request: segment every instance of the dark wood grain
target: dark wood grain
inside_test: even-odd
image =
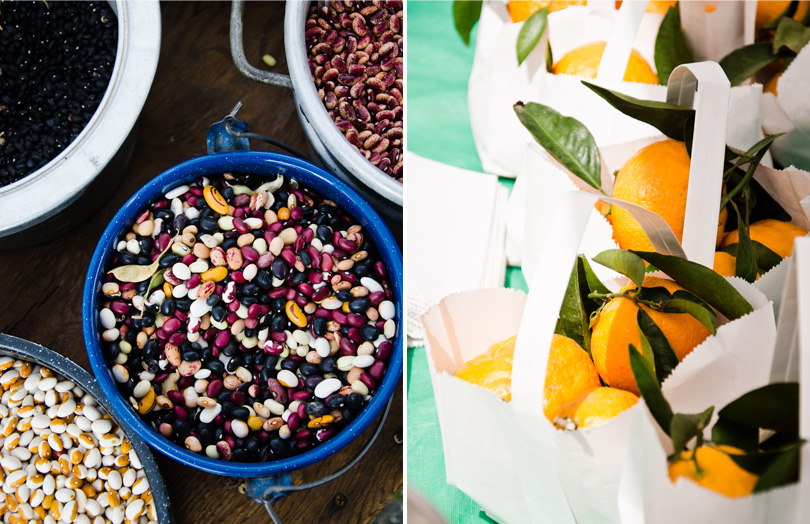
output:
[[[291,91],[255,83],[242,76],[232,63],[229,46],[230,2],[161,2],[163,35],[159,67],[142,115],[134,158],[119,189],[89,220],[59,238],[35,247],[0,251],[0,331],[45,345],[67,356],[89,371],[82,333],[81,300],[84,277],[98,238],[116,211],[143,184],[166,169],[185,160],[206,153],[205,138],[209,126],[224,117],[238,100],[245,104],[238,117],[250,124],[251,130],[277,138],[305,152],[309,149],[296,114]],[[319,488],[290,496],[274,506],[285,523],[367,523],[402,488],[402,388],[398,387],[390,417],[368,455],[346,475]],[[188,468],[156,453],[162,472],[168,484],[176,523],[269,522],[263,507],[248,500],[231,480]],[[259,66],[262,54],[272,54],[278,61],[275,71],[286,72],[283,38],[284,2],[246,2],[245,45],[250,62]],[[341,467],[358,451],[370,436],[371,428],[343,451],[320,463],[293,473],[293,483],[310,482]],[[256,149],[272,149],[261,144],[250,144]]]

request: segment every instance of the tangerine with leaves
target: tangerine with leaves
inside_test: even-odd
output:
[[[796,237],[805,235],[809,232],[799,226],[791,223],[773,219],[764,219],[750,224],[749,228],[749,232],[751,240],[759,242],[767,247],[782,258],[786,258],[792,254],[794,241]],[[720,247],[725,247],[739,242],[739,231],[735,230],[728,233],[721,242]]]
[[[565,74],[592,79],[596,78],[602,56],[607,42],[601,41],[583,45],[568,52],[557,62],[553,66],[551,71],[555,74]],[[623,81],[659,85],[657,76],[642,55],[638,51],[633,50],[627,64]]]
[[[682,241],[691,160],[683,142],[667,139],[652,144],[641,149],[627,161],[617,174],[612,193],[613,197],[638,205],[656,213],[663,218],[672,229],[679,241]],[[614,205],[611,212],[615,239],[621,249],[648,251],[654,250],[652,244],[641,226],[629,212]],[[728,212],[725,208],[719,214],[717,230],[719,244],[724,230]]]
[[[670,480],[674,483],[679,478],[683,477],[708,489],[732,498],[742,497],[751,495],[760,477],[749,472],[738,465],[729,455],[734,454],[742,454],[742,451],[730,446],[722,445],[718,446],[704,445],[694,450],[688,450],[684,452],[670,464],[668,469]]]
[[[759,31],[776,18],[787,10],[791,3],[791,0],[767,0],[767,1],[757,1],[755,24],[756,30]],[[801,22],[805,17],[810,7],[810,1],[806,0],[800,0],[798,4],[797,8],[792,18]]]
[[[617,296],[609,300],[599,312],[593,331],[591,342],[591,353],[595,365],[601,377],[607,385],[639,394],[639,390],[630,365],[628,350],[630,344],[641,348],[637,316],[639,307],[646,312],[660,329],[680,361],[699,344],[710,335],[710,331],[697,319],[688,313],[657,311],[643,304],[638,304],[632,299],[636,294],[637,286],[631,282],[619,291],[631,297]],[[645,288],[663,287],[671,293],[685,289],[673,281],[658,277],[646,276],[641,286]]]

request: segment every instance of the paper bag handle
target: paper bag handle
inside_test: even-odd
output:
[[[633,0],[622,3],[615,18],[611,33],[601,58],[596,80],[601,85],[616,86],[623,81],[625,71],[633,49],[633,44],[649,0]]]
[[[677,66],[670,75],[666,102],[696,109],[683,235],[683,247],[688,259],[712,268],[716,243],[716,229],[706,226],[717,222],[722,191],[722,181],[730,88],[730,83],[721,67],[716,62],[701,62]]]
[[[548,358],[553,335],[582,237],[599,195],[576,190],[563,193],[550,225],[531,283],[530,290],[521,319],[513,360],[511,391],[513,404],[520,410],[535,414],[542,403]],[[605,201],[624,208],[634,216],[644,228],[658,252],[678,256],[684,256],[673,231],[663,219],[654,213],[634,204],[630,204],[617,199],[602,197]]]

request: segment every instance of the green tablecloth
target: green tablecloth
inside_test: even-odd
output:
[[[408,37],[407,65],[408,83],[408,150],[421,156],[467,169],[478,171],[482,169],[471,134],[467,104],[467,85],[473,60],[475,31],[470,46],[466,48],[454,28],[451,1],[413,1],[407,3]],[[447,485],[440,431],[424,347],[408,349],[407,383],[408,423],[407,459],[409,488],[417,490],[429,500],[450,524],[491,522],[476,503],[457,488]],[[526,285],[519,268],[507,268],[506,286],[526,290]],[[502,183],[511,187],[511,181],[501,179]]]

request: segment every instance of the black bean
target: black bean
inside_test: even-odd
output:
[[[289,270],[289,266],[283,258],[279,257],[274,259],[271,265],[272,273],[274,277],[280,279],[284,279],[287,275]]]
[[[352,392],[347,396],[346,401],[346,406],[350,409],[354,411],[359,411],[363,406],[364,401],[362,396],[356,392]]]
[[[169,317],[167,316],[172,316],[175,311],[176,307],[175,302],[173,298],[166,297],[161,304],[161,312],[164,316]]]
[[[349,303],[349,310],[354,313],[363,314],[368,310],[371,305],[371,303],[369,299],[365,297],[361,297],[353,299]]]
[[[331,410],[338,409],[344,406],[346,401],[346,397],[341,394],[332,394],[326,401],[326,406]]]
[[[308,377],[316,374],[320,372],[317,365],[312,364],[308,362],[304,362],[298,368],[300,372],[304,377]]]
[[[366,324],[361,327],[360,333],[361,331],[361,336],[364,340],[369,341],[373,341],[377,339],[379,335],[379,332],[375,325],[370,324]]]
[[[205,363],[205,367],[210,370],[214,374],[222,374],[225,370],[225,365],[219,359],[215,359]]]
[[[323,337],[327,333],[328,329],[328,323],[325,318],[316,316],[312,322],[312,330],[315,335],[319,337]]]
[[[162,257],[158,263],[159,266],[163,268],[169,268],[178,262],[180,262],[181,258],[179,255],[172,253],[168,253]]]
[[[328,413],[328,411],[324,403],[319,401],[314,401],[307,404],[305,409],[307,414],[313,416],[317,417],[322,416]]]
[[[231,416],[236,419],[245,420],[250,416],[250,411],[247,407],[243,406],[239,406],[237,407],[233,407],[231,412]],[[223,414],[224,412],[224,405],[223,407]]]

